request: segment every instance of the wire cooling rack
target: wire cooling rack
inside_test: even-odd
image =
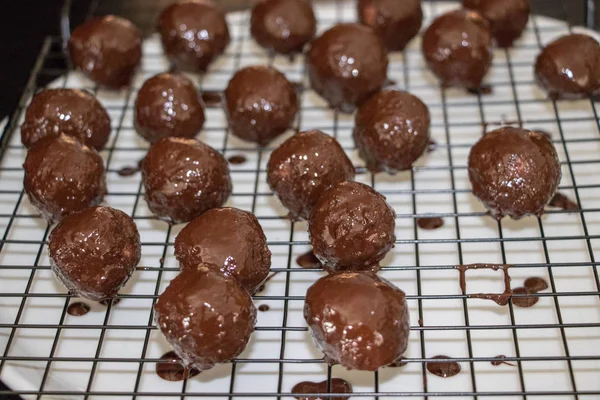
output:
[[[264,228],[273,254],[272,271],[278,273],[254,299],[257,305],[268,304],[271,310],[259,313],[257,328],[245,352],[238,359],[181,382],[165,382],[153,371],[161,355],[170,349],[152,322],[151,305],[178,271],[172,244],[182,225],[171,226],[152,217],[143,199],[140,174],[122,178],[118,173],[123,167],[135,166],[148,147],[133,131],[132,108],[137,90],[145,79],[168,68],[155,35],[145,40],[143,62],[131,89],[115,93],[98,89],[78,73],[56,66],[62,64],[61,38],[49,37],[45,42],[18,109],[4,130],[0,178],[0,377],[24,398],[291,398],[291,388],[300,381],[345,378],[354,386],[354,398],[458,398],[547,399],[600,398],[600,285],[595,254],[600,248],[600,121],[594,101],[553,101],[535,87],[531,66],[541,46],[573,29],[564,22],[544,17],[533,17],[522,40],[511,50],[495,50],[493,66],[486,80],[494,92],[490,95],[470,95],[456,89],[442,89],[424,66],[418,38],[402,53],[392,53],[388,77],[420,97],[430,106],[435,147],[409,171],[393,176],[369,174],[355,152],[351,138],[352,117],[333,111],[308,87],[302,57],[290,62],[287,58],[269,55],[249,38],[248,12],[227,15],[233,42],[205,77],[192,76],[203,90],[223,90],[233,72],[246,65],[268,63],[282,70],[290,80],[304,83],[296,129],[321,129],[337,138],[358,168],[357,180],[368,183],[385,195],[398,213],[396,246],[383,263],[382,275],[406,291],[412,323],[406,366],[369,373],[328,366],[311,342],[302,314],[305,290],[323,271],[299,268],[294,260],[309,249],[305,222],[291,222],[266,184],[266,163],[273,148],[292,134],[293,130],[263,150],[230,136],[222,109],[208,107],[206,126],[199,138],[230,156],[243,154],[248,162],[231,166],[234,190],[228,205],[254,211]],[[107,167],[108,193],[106,203],[131,214],[142,236],[143,256],[140,266],[114,306],[90,305],[93,311],[79,318],[66,313],[68,305],[75,300],[52,278],[45,242],[51,229],[24,196],[22,184],[24,152],[18,132],[24,109],[39,81],[50,76],[56,78],[50,86],[84,88],[94,92],[112,116],[113,132],[108,147],[102,153]],[[485,216],[485,211],[470,193],[465,161],[470,147],[484,131],[505,124],[517,124],[550,132],[559,153],[563,174],[560,191],[578,203],[578,211],[549,210],[542,218],[497,221]],[[460,291],[457,263],[509,263],[514,288],[529,276],[540,276],[550,283],[549,290],[538,293],[539,302],[532,308],[502,307],[488,301],[469,298]],[[337,21],[353,21],[356,17],[353,2],[316,2],[320,32]],[[467,292],[503,292],[502,274],[489,270],[467,271]],[[444,379],[427,373],[424,362],[439,354],[452,357],[463,366],[460,375]],[[569,11],[572,1],[532,0],[533,12],[547,6],[559,13]],[[432,17],[458,5],[426,0],[424,7],[427,27]],[[418,228],[417,217],[440,216],[446,225],[432,232]],[[515,366],[490,364],[500,354]]]

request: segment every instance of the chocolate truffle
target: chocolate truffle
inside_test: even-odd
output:
[[[530,10],[529,0],[463,0],[463,6],[468,9],[474,10],[478,12],[489,21],[493,36],[497,45],[504,48],[510,47],[522,34],[527,24],[529,18]]]
[[[141,45],[142,41],[141,32],[129,20],[112,15],[101,17],[96,17],[78,26],[72,33],[68,42],[69,53],[72,63],[97,84],[111,88],[117,89],[129,84],[142,57]]]
[[[320,95],[325,98],[332,107],[348,113],[352,112],[356,106],[380,89],[385,83],[387,79],[388,56],[383,42],[371,28],[357,23],[344,23],[336,25],[314,40],[307,56],[307,65],[309,78],[313,89]]]
[[[186,268],[174,279],[159,297],[154,307],[154,317],[157,325],[178,356],[188,365],[201,371],[212,368],[215,364],[229,361],[236,357],[244,350],[256,323],[256,309],[248,292],[241,287],[237,280],[202,264],[193,268]]]
[[[193,83],[186,77],[180,74],[162,73],[147,80],[139,90],[135,105],[135,127],[138,134],[151,143],[155,143],[163,137],[178,137],[193,138],[201,129],[205,120],[203,106],[199,95]]]
[[[254,6],[251,16],[250,28],[252,36],[262,47],[284,54],[291,54],[301,52],[305,44],[312,40],[316,32],[316,19],[310,3],[306,0],[262,0]]]
[[[181,268],[195,267],[203,263],[209,267],[214,266],[220,271],[237,279],[243,287],[251,293],[255,291],[265,279],[269,273],[271,262],[271,253],[268,248],[264,232],[257,219],[252,213],[234,208],[216,208],[207,211],[194,219],[182,229],[175,240],[175,256],[181,264]]]
[[[353,136],[361,158],[366,161],[368,169],[374,172],[385,171],[393,173],[411,168],[412,164],[421,156],[427,147],[429,140],[430,115],[427,107],[419,98],[405,91],[393,90],[385,90],[377,93],[360,106],[355,117],[355,125]]]
[[[374,29],[377,34],[382,38],[388,50],[393,51],[402,51],[406,46],[418,33],[422,25],[423,14],[421,4],[421,0],[358,0],[358,14],[360,22]]]
[[[338,363],[348,369],[374,371],[399,359],[407,348],[409,333],[409,314],[404,292],[386,280],[371,272],[341,272],[322,277],[308,289],[304,309],[304,316],[316,346],[323,352],[330,363]]]
[[[141,258],[140,237],[136,226],[131,217],[119,210],[110,207],[98,206],[85,209],[65,217],[50,234],[48,244],[52,270],[56,276],[69,290],[71,294],[95,301],[100,301],[113,298],[130,278]]]
[[[105,146],[111,131],[111,122],[108,113],[96,98],[88,92],[76,89],[47,89],[35,94],[26,110],[24,123],[21,127],[21,137],[23,145],[29,149],[37,141],[43,137],[51,135],[55,136],[62,133],[75,137],[82,141],[88,146],[100,150]]]
[[[230,41],[229,31],[224,13],[209,0],[181,0],[164,9],[159,18],[157,30],[160,34],[163,48],[165,53],[171,62],[179,69],[192,72],[203,72],[216,57],[223,53]]]
[[[422,43],[422,50],[428,66],[444,86],[453,86],[464,87],[468,89],[479,89],[483,79],[490,67],[493,55],[492,50],[492,33],[488,22],[477,12],[465,10],[455,10],[438,17],[424,33]]]
[[[535,66],[536,80],[539,86],[548,91],[551,97],[558,98],[578,98],[600,94],[600,44],[592,37],[581,34],[572,34],[560,38],[551,43],[544,48],[538,57]]]
[[[40,139],[29,149],[24,165],[24,188],[31,202],[45,218],[52,222],[60,220],[64,216],[101,203],[106,192],[105,172],[102,158],[94,149],[90,148],[71,136],[62,134],[55,136],[47,136]]]
[[[344,181],[354,179],[355,171],[353,165],[338,142],[332,137],[317,130],[299,132],[284,142],[271,154],[267,167],[267,182],[283,204],[290,212],[290,217],[308,219],[313,207],[322,193],[331,186]]]
[[[232,191],[232,186],[227,162],[221,154],[209,146],[195,139],[177,138],[168,137],[160,140],[151,146],[141,165],[143,183],[145,188],[145,197],[149,208],[157,217],[177,223],[190,221],[195,217],[212,208],[220,207],[225,203]]]
[[[257,143],[262,147],[291,127],[298,110],[298,100],[295,88],[286,78],[283,74],[274,68],[266,66],[251,66],[239,70],[231,79],[225,91],[226,108],[230,131],[236,136],[244,140]]]
[[[500,219],[505,215],[515,219],[528,215],[541,215],[546,205],[555,194],[561,177],[561,170],[556,151],[552,143],[544,134],[513,127],[504,127],[484,135],[472,148],[469,156],[468,170],[474,196],[481,200],[492,216]]]

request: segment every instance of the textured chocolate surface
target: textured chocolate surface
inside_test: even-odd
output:
[[[354,179],[355,170],[351,162],[338,142],[332,137],[318,130],[300,132],[293,136],[280,145],[271,155],[267,167],[267,182],[285,207],[289,210],[292,217],[308,219],[312,209],[321,194],[332,185],[348,180]]]
[[[91,79],[101,86],[117,89],[129,84],[141,59],[142,53],[141,45],[142,41],[141,32],[128,20],[112,15],[100,17],[96,17],[80,25],[72,32],[68,42],[69,55],[73,64]]]
[[[409,333],[409,315],[404,292],[386,280],[370,272],[343,272],[329,275],[318,280],[308,289],[304,309],[304,316],[316,345],[325,355],[329,362],[338,363],[349,369],[374,371],[399,359],[407,348]]]
[[[501,219],[504,215],[516,219],[528,215],[541,215],[545,207],[555,194],[561,177],[561,170],[556,150],[550,140],[544,134],[513,127],[504,127],[486,134],[472,147],[469,157],[468,169],[474,195],[481,200],[492,216]]]
[[[529,18],[530,10],[529,0],[463,0],[463,6],[468,9],[474,10],[478,12],[489,21],[494,39],[496,43],[499,47],[510,47],[522,34],[527,24]]]
[[[48,246],[52,269],[56,276],[69,290],[71,294],[96,301],[106,300],[114,297],[130,278],[141,258],[141,250],[140,237],[136,226],[131,217],[119,210],[110,207],[98,206],[88,208],[65,217],[50,234]]]
[[[402,51],[406,46],[418,33],[422,25],[423,15],[421,4],[421,0],[358,0],[358,14],[360,22],[374,29],[384,42],[388,50],[393,51]]]
[[[40,139],[47,136],[56,136],[62,133],[75,137],[82,141],[88,146],[100,150],[104,147],[110,135],[111,129],[111,120],[106,110],[94,96],[88,92],[76,89],[46,89],[36,94],[27,108],[25,114],[25,120],[21,128],[21,140],[25,147],[29,148]]]
[[[205,120],[204,111],[200,96],[191,80],[181,74],[161,73],[147,80],[139,90],[135,105],[135,127],[138,134],[151,143],[155,143],[163,137],[178,137],[193,138],[201,129]]]
[[[214,266],[220,271],[237,279],[245,289],[252,293],[259,287],[268,275],[271,263],[271,253],[268,248],[265,234],[257,219],[252,213],[234,208],[216,208],[207,211],[194,219],[182,229],[175,240],[175,256],[181,264],[181,268],[193,268],[202,263],[209,267]]]

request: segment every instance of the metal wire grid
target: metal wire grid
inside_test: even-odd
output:
[[[575,332],[600,338],[600,319],[597,314],[600,285],[594,251],[600,232],[594,229],[600,208],[587,207],[600,185],[600,181],[577,185],[582,169],[596,171],[600,157],[578,158],[568,152],[600,143],[600,123],[594,101],[588,101],[589,114],[565,118],[562,114],[566,103],[523,98],[520,88],[533,84],[531,79],[520,79],[521,71],[531,68],[531,61],[514,60],[514,50],[506,50],[504,55],[508,80],[491,82],[495,91],[507,91],[509,99],[455,97],[453,91],[435,87],[439,101],[427,101],[433,115],[432,133],[438,143],[433,154],[446,155],[444,165],[416,165],[412,170],[392,179],[371,174],[359,166],[359,179],[369,183],[397,204],[399,230],[396,252],[407,256],[387,261],[381,274],[401,283],[411,305],[412,341],[407,365],[401,369],[386,369],[374,373],[369,381],[364,373],[352,375],[357,397],[386,398],[421,397],[594,398],[600,395],[600,356],[597,347],[573,354]],[[35,287],[41,274],[50,275],[44,247],[50,227],[40,230],[41,218],[27,206],[22,187],[12,188],[8,182],[23,171],[6,161],[12,152],[22,158],[23,148],[13,137],[27,99],[38,89],[37,80],[42,75],[62,76],[67,70],[48,66],[63,58],[59,38],[47,38],[17,110],[8,123],[3,135],[0,198],[11,210],[0,214],[5,229],[0,246],[2,280],[13,272],[25,274],[23,289],[0,293],[0,301],[14,301],[14,322],[0,324],[0,332],[8,337],[0,361],[0,373],[11,363],[34,363],[43,371],[35,390],[16,388],[18,394],[39,398],[52,396],[163,397],[289,398],[289,377],[296,368],[307,370],[317,367],[316,375],[328,379],[349,374],[338,367],[326,366],[317,353],[311,358],[289,355],[298,338],[307,336],[306,327],[296,319],[306,287],[320,272],[294,267],[294,257],[307,247],[304,223],[287,222],[280,207],[276,213],[265,212],[265,202],[272,206],[272,193],[264,188],[265,163],[271,150],[248,147],[226,133],[226,126],[207,125],[202,137],[228,154],[244,151],[253,167],[232,168],[234,179],[245,180],[250,190],[233,192],[232,203],[255,212],[267,231],[274,258],[272,271],[279,273],[264,293],[255,296],[256,303],[280,304],[279,321],[258,325],[255,335],[266,334],[269,348],[277,347],[273,357],[243,357],[224,367],[227,373],[217,378],[221,390],[208,392],[193,388],[194,380],[183,382],[178,390],[145,388],[144,377],[159,359],[149,351],[156,332],[149,309],[177,268],[169,251],[179,227],[160,225],[165,239],[142,237],[144,252],[153,262],[142,262],[142,272],[154,275],[148,293],[122,293],[123,305],[128,300],[141,302],[149,314],[143,323],[113,321],[115,306],[108,305],[97,323],[84,323],[69,318],[66,312],[72,297],[65,292],[38,292]],[[531,219],[537,228],[518,231],[519,224],[510,221],[490,222],[478,206],[463,207],[470,190],[460,184],[459,174],[464,174],[465,164],[456,162],[471,146],[456,131],[481,131],[481,125],[498,126],[503,118],[489,117],[491,107],[515,109],[517,123],[530,127],[551,127],[565,173],[560,190],[572,194],[580,209],[576,214],[550,209],[547,217]],[[508,323],[481,323],[481,315],[498,306],[481,307],[463,293],[445,294],[445,284],[457,288],[456,263],[488,262],[490,248],[498,262],[514,264],[511,273],[515,279],[521,273],[546,274],[552,290],[538,294],[541,303],[547,298],[552,322],[522,321],[511,303],[508,307]],[[131,214],[139,225],[161,224],[143,209],[141,181],[111,189],[110,176],[116,175],[125,157],[133,165],[146,152],[144,147],[120,144],[120,136],[134,134],[127,121],[135,91],[129,88],[120,104],[104,101],[116,125],[110,145],[104,152],[109,179],[109,203],[118,207],[121,199],[133,199]],[[507,361],[516,363],[516,386],[511,390],[484,389],[480,376],[491,373],[487,367],[495,354],[481,355],[481,341],[492,335],[507,333],[512,344]],[[347,136],[352,119],[322,106],[303,106],[296,127],[305,130],[307,121],[337,137],[349,153],[353,150]],[[277,65],[277,58],[248,50],[248,21],[243,17],[234,28],[229,70],[220,66],[212,74],[225,80],[247,61],[256,58]],[[425,364],[435,353],[450,353],[446,343],[452,343],[463,334],[466,353],[455,357],[466,372],[442,383],[427,376]],[[52,384],[52,368],[67,363],[90,366],[84,390],[56,390]],[[419,95],[433,87],[414,78],[423,66],[416,67],[417,47],[400,54],[402,71],[389,71],[399,85]],[[52,332],[47,356],[32,356],[13,347],[21,331]],[[105,384],[103,365],[134,364],[135,370],[133,386],[127,390],[115,390]],[[255,390],[244,378],[239,369],[257,365],[274,367],[276,377],[271,390]],[[108,355],[104,354],[114,332],[132,333],[141,346],[136,356]],[[62,355],[61,344],[73,334],[97,333],[97,342],[88,355]],[[453,235],[449,238],[418,230],[416,217],[442,216]],[[27,310],[35,300],[59,305],[59,320],[28,320]],[[556,36],[562,28],[542,26],[532,17],[535,44],[524,43],[518,47],[536,53],[549,36]],[[546,331],[556,331],[561,350],[555,354],[530,350],[532,337],[543,339]],[[20,245],[36,249],[30,266],[9,262],[10,256]],[[579,274],[592,282],[584,291],[556,285],[568,275]],[[587,258],[559,259],[555,250],[557,244],[584,250]],[[559,371],[543,370],[544,385],[531,383],[532,365],[558,365]],[[41,239],[12,237],[19,223],[34,225]],[[568,228],[548,226],[548,219],[555,217],[561,221],[577,219],[579,234],[567,234]],[[553,115],[535,119],[527,118],[528,108],[549,103]],[[450,200],[447,212],[425,211],[431,196]],[[494,225],[497,235],[471,236],[474,221]],[[445,312],[456,311],[459,317],[451,321],[429,317],[437,306]],[[582,124],[595,127],[592,137],[572,137],[572,130]],[[334,5],[335,20],[348,19],[348,7],[341,0]],[[568,1],[532,1],[534,10],[552,3],[566,13]],[[474,121],[458,122],[453,116],[461,110],[478,113]],[[575,323],[571,317],[573,302],[589,312]],[[283,226],[287,237],[269,237],[270,226]],[[445,5],[432,1],[424,5],[435,15]],[[542,258],[530,262],[522,253],[540,250]],[[448,174],[449,187],[436,187],[440,174]],[[568,381],[558,388],[551,380],[564,373]],[[207,89],[223,89],[201,80],[197,83]],[[96,88],[89,88],[105,100],[111,97]],[[160,72],[142,66],[142,75]],[[299,80],[305,80],[304,67],[296,71]],[[329,119],[317,119],[319,113],[330,113]],[[61,86],[73,86],[65,76]],[[390,375],[399,375],[402,381],[390,380]],[[313,95],[305,88],[301,97]],[[525,261],[513,262],[516,254]],[[332,119],[333,125],[318,125]],[[150,52],[145,58],[160,57]],[[397,184],[402,179],[408,186]]]

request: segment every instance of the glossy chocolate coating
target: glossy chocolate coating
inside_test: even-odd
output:
[[[342,148],[334,138],[318,130],[299,132],[284,142],[271,154],[267,167],[267,182],[285,207],[289,210],[292,217],[308,219],[312,209],[322,193],[331,186],[340,182],[354,179],[355,173],[354,167]]]
[[[147,80],[139,90],[135,105],[135,127],[138,134],[151,143],[155,143],[163,137],[178,137],[193,138],[201,129],[205,120],[203,107],[200,96],[191,80],[181,74],[161,73]]]
[[[371,272],[341,272],[322,277],[308,289],[304,309],[304,316],[316,346],[324,353],[329,362],[338,363],[348,369],[374,371],[399,359],[407,348],[409,333],[409,314],[404,292],[386,280]]]
[[[284,54],[291,54],[301,52],[305,44],[312,40],[316,32],[316,19],[310,3],[306,0],[261,0],[254,6],[251,16],[251,34],[258,44],[267,49]]]
[[[355,116],[355,127],[353,131],[353,136],[361,158],[366,161],[367,167],[373,172],[385,171],[393,173],[411,168],[412,164],[424,153],[429,141],[429,134],[430,116],[428,108],[419,98],[405,91],[393,90],[387,90],[376,93],[360,106]]]
[[[330,271],[351,270],[358,271],[374,269],[385,256],[393,246],[395,239],[395,213],[392,207],[386,202],[385,197],[368,186],[357,182],[343,182],[334,186],[323,193],[314,207],[309,220],[309,229],[310,239],[315,255],[322,261],[325,269]]]
[[[371,28],[357,23],[343,23],[334,26],[312,42],[312,45],[307,55],[307,65],[309,77],[312,88],[328,102],[332,108],[336,108],[343,112],[352,112],[356,106],[380,89],[385,83],[387,79],[388,58],[386,49],[382,41]]]
[[[197,217],[184,227],[175,239],[175,256],[180,263],[182,269],[196,266],[203,263],[209,266],[217,267],[219,271],[237,279],[245,289],[252,293],[258,288],[268,275],[271,263],[271,253],[268,248],[265,234],[257,219],[252,213],[234,208],[214,208]]]
[[[157,30],[160,34],[164,51],[171,62],[179,69],[192,72],[203,72],[216,57],[223,53],[230,41],[229,31],[224,13],[209,0],[183,0],[172,4],[163,10],[159,18]]]
[[[129,84],[142,57],[141,45],[142,41],[141,31],[128,20],[112,15],[101,17],[96,17],[80,25],[72,32],[68,42],[69,53],[72,63],[97,84],[110,88],[118,89]]]
[[[225,91],[226,109],[231,133],[244,140],[257,143],[262,147],[291,127],[298,110],[298,100],[296,90],[283,74],[274,68],[266,66],[251,66],[239,70],[231,79]]]
[[[593,38],[587,35],[579,34],[572,34],[560,38],[551,43],[544,48],[538,57],[535,66],[535,74],[537,83],[553,97],[561,98],[578,98],[590,95],[596,95],[600,93],[600,44]]]
[[[360,22],[374,29],[384,42],[388,50],[393,51],[402,51],[406,46],[418,33],[422,25],[423,14],[421,4],[421,0],[358,0],[358,14]]]
[[[111,123],[110,118],[106,110],[94,96],[88,92],[76,89],[47,89],[35,94],[26,110],[24,123],[21,127],[21,139],[24,146],[29,148],[37,141],[43,137],[51,135],[55,136],[62,133],[75,137],[82,141],[88,146],[100,150],[105,146],[111,131]]]
[[[150,209],[157,217],[169,220],[175,223],[186,222],[212,208],[221,207],[227,200],[232,190],[232,186],[227,162],[221,154],[209,146],[195,139],[177,138],[170,137],[162,139],[151,146],[141,165],[143,182],[145,189],[145,198]]]
[[[492,35],[489,23],[477,12],[465,10],[455,10],[438,17],[424,33],[422,43],[422,50],[428,66],[444,86],[453,86],[464,87],[468,89],[479,89],[483,79],[490,67],[493,55],[492,50]]]
[[[544,134],[513,127],[504,127],[486,134],[472,147],[469,157],[468,168],[473,194],[481,200],[492,216],[499,219],[506,215],[516,220],[527,215],[541,215],[556,191],[561,177],[561,170],[556,150],[551,142]]]
[[[64,134],[56,136],[47,136],[39,140],[29,149],[24,165],[24,188],[31,202],[48,221],[57,221],[67,215],[101,203],[106,192],[105,172],[102,158],[95,150],[88,147],[75,138]]]
[[[521,36],[527,24],[529,18],[530,10],[529,0],[463,0],[463,6],[468,9],[474,10],[478,12],[489,21],[494,39],[497,45],[504,48],[509,47]]]
[[[130,278],[141,258],[141,250],[140,237],[136,226],[131,217],[119,210],[110,207],[98,206],[88,208],[65,217],[50,234],[48,246],[52,269],[56,276],[69,290],[71,294],[95,301],[99,301],[113,298]]]
[[[188,365],[199,370],[211,369],[215,364],[229,361],[236,357],[244,350],[256,323],[256,309],[248,292],[242,288],[236,280],[204,265],[200,265],[194,268],[186,268],[174,279],[160,296],[154,307],[156,324],[179,357]]]

